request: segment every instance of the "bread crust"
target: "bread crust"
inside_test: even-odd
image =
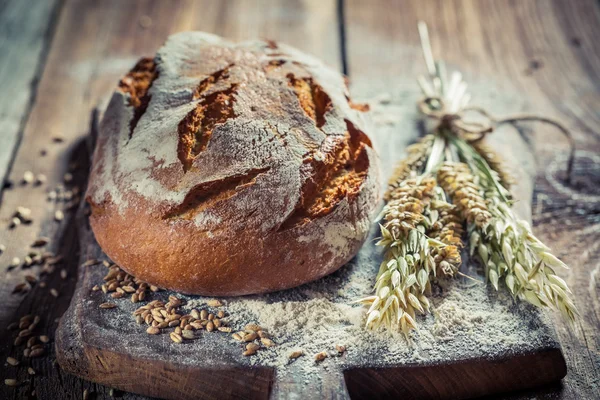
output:
[[[144,59],[123,79],[114,94],[102,120],[87,195],[91,210],[90,222],[97,241],[109,257],[129,273],[148,283],[185,293],[220,296],[262,293],[293,287],[319,278],[338,269],[356,254],[368,234],[371,217],[378,200],[379,178],[377,159],[365,130],[364,108],[352,105],[342,76],[315,59],[288,46],[259,41],[234,44],[216,36],[198,32],[186,32],[171,36],[153,60]]]

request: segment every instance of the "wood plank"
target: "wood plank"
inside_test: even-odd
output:
[[[16,284],[23,282],[25,274],[40,275],[39,265],[25,270],[17,269],[7,272],[0,282],[0,298],[4,306],[0,309],[0,325],[5,326],[22,315],[33,312],[43,316],[38,333],[47,333],[53,338],[56,319],[66,310],[74,288],[78,252],[72,220],[72,209],[60,224],[52,220],[53,212],[64,205],[46,201],[45,192],[63,183],[63,176],[69,169],[70,160],[76,159],[79,166],[74,172],[75,178],[69,187],[82,186],[86,176],[86,146],[81,139],[89,132],[90,110],[98,104],[105,104],[120,77],[142,56],[153,54],[170,33],[187,30],[204,30],[238,40],[259,37],[281,40],[313,53],[338,69],[341,65],[339,48],[337,18],[335,1],[296,0],[285,5],[269,0],[255,2],[175,1],[146,0],[131,2],[117,0],[98,2],[67,0],[58,22],[56,34],[40,81],[38,94],[25,128],[20,149],[9,178],[17,182],[27,170],[45,174],[49,181],[43,186],[18,186],[5,192],[0,217],[3,227],[0,231],[0,242],[8,248],[0,257],[0,263],[4,269],[14,257],[24,258],[33,240],[42,234],[53,239],[47,249],[68,256],[51,276],[41,278],[47,282],[45,288],[38,284],[25,296],[11,293]],[[110,397],[108,389],[64,374],[53,365],[53,350],[50,357],[23,361],[22,365],[32,365],[39,373],[35,376],[28,376],[24,368],[1,369],[1,378],[17,378],[24,383],[17,390],[1,385],[0,398],[18,398],[36,389],[38,398],[54,399],[63,397],[65,393],[78,398],[85,388],[96,393],[98,398]],[[31,208],[33,222],[11,230],[5,229],[18,205]],[[2,329],[0,350],[3,359],[8,355],[22,357],[20,348],[12,346],[13,333]],[[62,267],[68,270],[69,278],[62,281],[58,272]],[[48,295],[51,288],[61,292],[58,298]],[[46,150],[46,156],[40,157],[40,150]],[[131,400],[139,396],[127,395]],[[52,138],[62,138],[59,143]]]
[[[572,330],[555,314],[553,319],[567,358],[569,372],[563,386],[547,388],[544,392],[562,399],[593,398],[598,375],[600,339],[598,335],[600,285],[598,285],[600,226],[598,218],[600,164],[597,155],[600,148],[597,108],[600,98],[598,88],[600,66],[597,36],[600,8],[596,1],[436,1],[366,2],[350,0],[346,3],[349,72],[356,93],[387,93],[393,98],[409,96],[408,107],[415,101],[413,78],[425,67],[417,43],[416,21],[423,20],[429,24],[435,53],[466,74],[476,102],[501,115],[525,110],[539,112],[562,120],[574,133],[579,148],[573,185],[564,181],[566,142],[554,129],[538,124],[531,125],[536,149],[538,174],[534,204],[534,231],[571,265],[571,270],[562,275],[573,289],[576,303],[582,315]]]
[[[239,394],[238,382],[248,386],[244,397],[265,397],[269,395],[269,380],[276,379],[270,392],[271,398],[292,397],[304,398],[318,393],[327,398],[348,398],[341,375],[356,396],[393,395],[394,382],[410,381],[415,376],[414,385],[403,385],[404,393],[416,398],[462,398],[548,383],[564,376],[565,366],[560,350],[547,331],[546,325],[524,304],[519,310],[509,311],[506,300],[499,309],[489,301],[476,302],[473,314],[486,314],[472,329],[487,340],[492,331],[494,319],[506,314],[521,323],[509,328],[518,341],[509,341],[491,350],[477,340],[468,348],[441,343],[416,342],[416,347],[435,346],[417,358],[392,357],[385,359],[385,353],[400,337],[369,335],[365,345],[365,337],[352,336],[352,350],[338,362],[333,360],[312,376],[305,371],[315,363],[309,358],[296,361],[290,367],[268,364],[252,364],[228,343],[228,338],[216,334],[202,335],[201,339],[179,346],[171,344],[164,335],[150,336],[143,335],[143,328],[131,323],[131,313],[135,307],[127,299],[119,301],[117,308],[107,311],[97,307],[108,298],[101,293],[89,294],[90,287],[102,281],[103,269],[80,267],[79,280],[72,304],[60,325],[57,342],[58,360],[65,370],[83,377],[135,392],[179,398],[214,397],[219,393],[230,396]],[[345,305],[352,299],[338,294],[351,287],[358,296],[370,291],[372,277],[360,276],[364,271],[377,270],[379,253],[369,240],[355,261],[337,274],[304,287],[269,295],[269,304],[287,303],[290,299],[325,298],[340,306]],[[398,155],[385,149],[397,149],[416,135],[414,124],[406,124],[417,116],[411,103],[405,102],[404,114],[387,129],[381,127],[372,134],[386,166]],[[517,161],[528,163],[530,158],[527,147],[512,130],[496,140],[498,145],[511,150]],[[82,217],[80,233],[82,253],[80,263],[87,258],[105,257],[91,236],[86,220]],[[516,192],[523,200],[519,204],[524,215],[529,215],[532,169],[524,168],[519,171],[521,179]],[[456,285],[451,291],[464,293],[463,299],[472,299],[476,293],[487,297],[485,286],[474,286],[469,289]],[[304,348],[315,340],[311,331],[298,327],[299,338],[291,344]],[[471,333],[458,329],[453,332],[453,342],[467,342],[472,340]],[[237,302],[243,310],[248,299],[225,299],[229,306]],[[435,382],[434,391],[428,390],[422,382]],[[179,296],[188,302],[202,300],[197,297]],[[432,333],[431,318],[422,330]],[[386,117],[376,110],[377,123]],[[444,296],[439,296],[434,302],[444,303]],[[405,344],[404,351],[412,354],[412,349]],[[161,293],[160,298],[164,300],[169,293]],[[338,340],[338,336],[332,334],[329,340]],[[512,374],[514,370],[524,371],[518,375]],[[120,366],[118,373],[113,373],[116,365]],[[323,326],[333,332],[334,326],[327,326]],[[218,361],[211,355],[218,354]]]
[[[2,87],[2,96],[0,96],[0,199],[5,180],[23,129],[24,123],[30,111],[36,92],[38,79],[44,64],[48,47],[53,35],[54,25],[61,4],[61,0],[52,0],[41,2],[29,0],[5,0],[0,3],[0,64],[0,87]]]
[[[557,186],[553,179],[547,179],[543,176],[538,183],[544,183],[548,186],[548,190],[543,192],[538,192],[538,209],[542,211],[537,214],[536,220],[541,224],[546,224],[550,227],[555,226],[555,220],[559,218],[572,220],[568,232],[574,235],[566,239],[558,245],[558,249],[563,251],[563,255],[567,256],[572,255],[577,261],[576,267],[587,265],[584,263],[589,259],[588,267],[575,269],[570,273],[577,274],[577,278],[572,278],[570,282],[572,286],[576,283],[575,288],[579,296],[584,299],[583,306],[590,305],[586,310],[586,320],[584,321],[585,327],[580,329],[585,329],[592,333],[587,336],[590,346],[597,346],[593,329],[597,323],[597,310],[598,304],[597,300],[598,286],[590,286],[590,282],[598,282],[593,272],[598,266],[597,262],[598,258],[597,247],[597,231],[595,227],[598,221],[594,219],[593,213],[595,209],[594,203],[586,200],[573,208],[574,200],[570,191],[563,193],[558,190],[563,190],[561,186]],[[575,41],[580,44],[574,48],[580,49],[581,54],[576,57],[576,63],[585,64],[586,69],[596,73],[598,63],[594,60],[594,56],[599,52],[589,50],[598,44],[595,39],[595,32],[588,27],[591,26],[596,26],[597,22],[596,18],[597,14],[594,3],[590,2],[581,2],[575,7],[571,7],[563,6],[567,10],[562,10],[560,2],[556,2],[554,7],[558,10],[553,11],[554,19],[558,20],[567,19],[563,26],[559,28],[558,32],[566,32],[564,37],[560,37],[561,45],[572,35],[580,40]],[[581,393],[576,391],[570,391],[571,388],[579,384],[585,389],[591,387],[587,383],[592,382],[595,375],[593,371],[593,363],[590,367],[590,361],[594,361],[594,355],[593,350],[580,360],[579,356],[588,350],[585,344],[586,336],[580,336],[581,332],[576,332],[577,337],[573,338],[569,345],[570,351],[566,354],[570,359],[570,367],[572,368],[573,363],[580,363],[577,367],[581,373],[588,374],[585,381],[574,381],[570,383],[566,380],[567,389],[560,394],[565,398],[575,398],[576,394]],[[84,387],[89,388],[95,391],[100,391],[100,398],[108,393],[103,389],[91,384],[76,380],[68,376],[62,376],[62,384],[57,384],[58,380],[58,372],[50,372],[51,368],[46,372],[45,360],[33,360],[35,366],[42,366],[44,374],[49,373],[49,378],[44,378],[42,383],[39,382],[39,378],[34,379],[31,386],[35,386],[42,390],[50,386],[56,387],[41,396],[62,395],[67,390],[77,396],[81,393]],[[584,146],[589,148],[587,155],[576,166],[583,177],[581,184],[584,191],[592,192],[594,182],[593,178],[598,176],[596,166],[590,162],[594,159],[589,153],[593,153],[596,148],[594,140],[588,140],[588,136],[584,134],[588,132],[588,128],[577,125],[573,125],[583,132],[577,139],[584,142]],[[47,311],[55,316],[61,313],[64,308],[65,300],[53,301],[48,301],[48,297],[44,295],[46,291],[36,289],[21,306],[18,313],[25,313],[32,309]],[[121,60],[121,64],[112,66],[111,72],[105,71],[106,65],[102,67],[103,70],[100,75],[111,73],[114,78],[106,79],[106,84],[104,90],[100,84],[88,88],[88,95],[93,97],[87,100],[89,104],[95,104],[94,100],[103,96],[89,93],[98,93],[103,90],[107,93],[106,87],[112,88],[115,78],[125,69],[129,68],[129,62],[133,61],[135,56],[142,53],[137,53],[131,45],[129,52],[124,56],[125,60]],[[161,9],[162,14],[149,12],[145,9],[136,10],[132,15],[138,16],[144,13],[153,16],[153,26],[155,30],[156,25],[170,24],[174,14],[177,20],[184,18],[189,21],[195,18],[201,21],[202,19],[194,15],[190,16],[187,12],[184,17],[177,13],[173,14],[173,10],[178,10],[181,8],[177,7],[165,7]],[[495,11],[494,21],[499,14],[504,18],[513,19],[517,18],[510,13],[512,3],[503,2],[498,6],[491,6],[495,10],[499,8],[503,10]],[[537,75],[545,73],[550,62],[543,61],[543,67],[534,71],[530,78],[522,78],[525,82],[517,88],[524,91],[525,85],[528,85],[528,79],[538,84],[538,79]],[[558,98],[551,101],[541,99],[540,107],[545,107],[552,112],[555,108],[559,110],[562,109],[560,89],[558,92]],[[77,121],[76,128],[77,132],[76,136],[80,136],[86,129],[86,125],[89,114],[80,112],[81,121]],[[546,13],[548,10],[540,10],[545,3],[535,3],[535,10],[523,12],[520,5],[514,9],[519,11],[520,19],[527,17],[529,12],[542,13]],[[575,78],[577,84],[577,88],[590,88],[597,80],[590,81],[590,80],[581,81],[581,75]],[[529,64],[529,57],[521,56],[514,71],[521,72],[520,66],[523,64],[523,70],[527,69]],[[89,75],[98,74],[92,71],[96,68],[92,65],[84,69],[84,77],[77,82],[87,82]],[[559,239],[550,237],[554,235],[553,230],[548,229],[547,233],[541,231],[541,236],[549,236],[548,240],[556,244]],[[461,13],[461,24],[468,17],[480,17],[475,13],[470,11]],[[578,99],[571,89],[569,105],[577,104]],[[590,111],[594,109],[590,107],[581,118],[583,124],[588,121]],[[498,28],[499,22],[494,25],[489,25],[491,16],[481,21],[486,21],[486,26],[481,22],[479,23],[482,27],[491,26]],[[72,286],[62,282],[57,278],[53,283],[64,285],[66,294]],[[434,15],[439,19],[441,13],[427,8],[427,15]],[[549,84],[547,82],[555,83],[554,75],[548,74],[544,88]],[[141,44],[145,40],[152,40],[150,39],[142,39],[143,34],[139,33],[133,34]],[[273,29],[269,27],[257,27],[250,22],[247,29]],[[319,43],[323,43],[323,41],[331,37],[326,35],[314,35],[320,40]],[[0,262],[7,263],[12,255],[8,254],[0,258]],[[215,15],[208,12],[213,5],[207,5],[202,11],[206,15]],[[557,56],[552,53],[553,51],[546,42],[544,45],[544,50],[550,52],[552,57]],[[556,134],[550,132],[551,138],[555,141],[563,142]],[[150,6],[151,10],[156,3],[141,3],[140,8]],[[576,247],[577,250],[568,250],[575,242],[581,243],[581,247]],[[323,26],[320,25],[316,27],[312,27],[311,32],[320,32]],[[589,226],[589,229],[581,233],[578,227],[584,225]],[[436,10],[444,10],[444,13],[452,13],[452,11],[445,8],[436,7]],[[32,192],[19,191],[18,195],[23,196],[32,194]],[[385,15],[394,12],[394,15],[398,15],[395,9],[387,9]],[[556,29],[554,25],[550,24],[546,24],[544,29]],[[304,39],[297,41],[303,43],[293,43],[299,47],[303,47]],[[477,59],[473,54],[477,54],[472,51],[465,51],[468,55]],[[463,68],[462,62],[459,57],[455,64]],[[443,23],[435,23],[429,19],[429,24],[445,26]],[[148,54],[154,50],[151,45],[147,45]],[[214,19],[205,22],[207,26],[212,26]],[[170,17],[163,20],[159,18],[159,15],[167,15]],[[43,303],[48,303],[48,307],[44,308],[38,308]],[[258,11],[241,9],[249,13],[258,13]],[[550,146],[551,157],[554,157],[554,148]],[[318,55],[324,58],[331,54],[335,54],[335,50],[333,53]],[[239,22],[236,21],[237,25],[231,30],[238,31]],[[30,297],[37,297],[36,304],[30,300]],[[571,335],[567,330],[566,333],[561,333],[562,337]],[[581,115],[581,111],[577,111],[572,114],[576,116]],[[414,60],[419,59],[420,55],[414,53]],[[395,71],[402,73],[402,68],[397,67]],[[102,22],[109,21],[105,14]],[[556,32],[552,31],[543,35],[552,35]],[[489,69],[500,68],[492,64]],[[96,63],[103,57],[95,57]],[[554,200],[557,193],[562,193],[558,196],[558,200]],[[127,395],[127,398],[135,398],[137,396]],[[433,39],[439,43],[440,38],[437,37]],[[585,241],[580,242],[581,236],[584,236]],[[77,106],[76,110],[87,108]],[[580,238],[576,241],[574,238],[576,234]],[[310,46],[304,48],[311,52]],[[590,393],[584,391],[583,397]],[[536,38],[528,37],[527,40],[533,40]],[[582,209],[585,213],[583,215],[579,214]],[[589,57],[590,61],[584,61],[584,59]],[[5,209],[4,219],[8,213]],[[503,56],[499,55],[500,63]],[[568,68],[559,72],[569,71]],[[524,7],[529,8],[529,2]],[[540,24],[538,24],[536,29],[540,29]],[[21,257],[23,252],[17,252]],[[594,22],[590,25],[590,18]],[[135,28],[137,24],[130,24]],[[291,42],[293,38],[285,40]],[[377,70],[373,70],[375,74],[379,72]],[[570,206],[571,210],[564,210]],[[457,26],[457,23],[453,23],[452,26]],[[221,26],[217,29],[226,29]],[[496,28],[495,32],[502,31]],[[531,91],[536,87],[533,84]],[[53,316],[47,320],[52,321]],[[38,122],[38,127],[43,125]],[[405,9],[401,9],[402,13],[404,13]],[[536,103],[535,109],[539,109]],[[63,306],[62,310],[60,307],[61,303]],[[293,21],[292,17],[288,21]],[[412,39],[417,39],[414,35]],[[413,46],[417,41],[413,41]],[[317,53],[313,49],[312,53]],[[408,74],[412,79],[412,74]],[[519,105],[519,109],[521,103],[515,103]],[[74,14],[70,15],[73,19]],[[552,158],[546,158],[547,161]],[[579,303],[580,308],[583,305]],[[109,54],[107,51],[104,55]],[[56,74],[54,77],[60,76]],[[24,251],[24,247],[20,250]],[[2,342],[8,343],[6,340]],[[414,23],[414,20],[409,23]],[[411,35],[415,34],[412,31]],[[567,59],[566,62],[571,62]],[[541,158],[542,162],[545,159]],[[68,298],[68,295],[63,296]],[[15,310],[13,308],[8,310]],[[208,30],[208,28],[202,28]]]

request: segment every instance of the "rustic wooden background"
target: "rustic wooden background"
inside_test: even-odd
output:
[[[571,330],[557,315],[553,315],[570,371],[562,383],[528,393],[519,393],[501,398],[593,399],[600,393],[600,171],[600,4],[593,0],[481,0],[477,1],[413,0],[384,1],[344,0],[169,1],[77,0],[0,0],[0,180],[6,179],[0,195],[0,243],[7,248],[0,256],[0,372],[1,378],[17,378],[22,384],[17,388],[0,386],[0,398],[81,398],[85,388],[97,398],[110,398],[109,389],[63,374],[54,361],[52,346],[47,346],[48,356],[25,360],[13,345],[14,333],[4,328],[28,312],[41,315],[38,331],[52,337],[58,319],[67,308],[76,278],[74,264],[78,251],[70,211],[62,222],[53,221],[56,204],[46,200],[46,192],[63,181],[64,174],[72,169],[75,178],[70,187],[85,183],[87,150],[82,140],[89,130],[92,107],[105,102],[120,76],[142,55],[152,55],[169,34],[184,30],[203,30],[235,39],[259,37],[283,41],[315,55],[349,75],[354,86],[371,95],[385,87],[413,85],[414,76],[425,69],[419,52],[416,21],[421,19],[429,23],[435,53],[472,76],[488,78],[495,87],[521,93],[526,107],[560,119],[574,132],[578,148],[573,181],[567,184],[564,178],[565,140],[551,128],[535,125],[533,139],[537,150],[539,171],[534,200],[534,229],[572,269],[563,275],[573,289],[581,317]],[[27,274],[39,275],[40,267],[8,269],[13,257],[23,259],[34,239],[42,234],[53,239],[48,248],[66,258],[53,274],[46,275],[25,294],[11,293]],[[18,205],[32,209],[32,223],[12,229],[7,228]],[[41,186],[20,184],[25,170],[45,174],[49,180]],[[22,359],[17,368],[3,362],[8,355]],[[139,399],[137,395],[112,393],[126,399]],[[63,280],[58,271],[65,267],[71,273]],[[33,366],[37,375],[28,375],[27,366]],[[51,296],[50,289],[58,290],[58,297]]]

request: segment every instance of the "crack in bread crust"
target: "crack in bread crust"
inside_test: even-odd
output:
[[[129,138],[131,138],[136,127],[139,121],[146,111],[152,96],[148,93],[153,83],[158,77],[158,72],[156,68],[156,61],[152,58],[142,58],[137,63],[129,72],[128,74],[121,79],[118,86],[121,91],[130,95],[129,101],[129,105],[134,107],[134,115],[130,122]]]
[[[229,71],[235,64],[231,63],[226,67],[222,69],[216,71],[200,82],[193,95],[193,99],[196,100],[202,97],[203,94],[211,87],[219,81],[229,78]]]
[[[313,57],[285,45],[255,40],[236,43],[202,32],[185,32],[171,36],[154,57],[159,78],[152,82],[150,103],[128,141],[130,123],[138,97],[131,96],[133,80],[129,77],[113,96],[102,118],[86,195],[91,207],[90,223],[97,240],[109,258],[140,279],[178,292],[208,296],[228,296],[264,293],[290,288],[328,275],[349,261],[368,237],[371,215],[377,207],[379,182],[376,153],[360,130],[367,132],[368,120],[350,102],[343,75]]]
[[[224,90],[215,92],[207,96],[203,96],[195,108],[187,114],[185,118],[178,124],[178,134],[179,138],[178,143],[177,154],[185,172],[190,170],[195,159],[201,152],[205,150],[216,127],[223,124],[230,118],[235,118],[233,107],[234,98],[233,96],[237,88],[237,84],[232,84],[229,88]]]
[[[202,183],[193,187],[186,195],[182,203],[166,212],[162,218],[165,219],[178,219],[189,220],[193,218],[201,212],[219,202],[227,199],[244,189],[249,187],[255,184],[258,177],[262,174],[266,173],[270,168],[265,166],[264,168],[253,169],[242,174],[230,176],[222,179]]]
[[[320,130],[326,122],[325,115],[332,107],[332,103],[331,99],[321,86],[315,83],[312,78],[295,78],[294,74],[291,73],[287,75],[288,83],[294,90],[300,104],[306,115],[315,121],[316,125]]]
[[[300,199],[294,210],[283,222],[276,231],[282,231],[304,225],[313,219],[322,217],[332,212],[344,198],[352,198],[358,194],[361,186],[366,178],[369,165],[369,161],[366,147],[372,147],[371,141],[366,134],[355,127],[350,121],[345,119],[347,130],[342,139],[338,139],[334,142],[324,143],[319,150],[310,153],[303,159],[310,176],[302,186]],[[325,157],[316,157],[319,152]]]

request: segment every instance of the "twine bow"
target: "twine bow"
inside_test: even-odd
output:
[[[503,118],[497,118],[482,108],[477,106],[466,106],[455,112],[449,110],[444,100],[441,96],[431,96],[424,98],[418,102],[418,108],[421,113],[428,117],[439,121],[439,127],[446,129],[470,142],[475,142],[481,140],[487,135],[493,132],[499,126],[503,124],[513,124],[518,122],[533,121],[542,122],[556,127],[567,139],[569,143],[570,151],[567,163],[567,181],[571,183],[571,178],[575,155],[575,143],[572,134],[566,127],[556,120],[533,114],[519,114]],[[476,121],[465,118],[467,113],[473,113],[478,114],[481,118]]]

